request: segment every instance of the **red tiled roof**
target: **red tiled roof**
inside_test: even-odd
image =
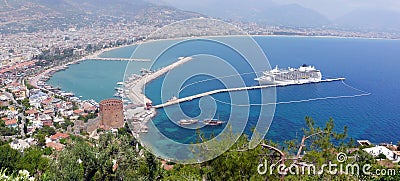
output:
[[[14,66],[3,69],[0,69],[0,74],[2,74],[8,71],[11,71],[17,68],[28,66],[34,65],[36,61],[28,61],[30,62],[25,62],[14,65]]]
[[[44,114],[53,113],[53,110],[44,110],[43,112]]]
[[[64,145],[59,143],[53,142],[48,142],[47,144],[46,142],[46,147],[50,147],[58,151],[61,151],[63,149]]]
[[[57,133],[53,135],[50,137],[52,140],[56,140],[62,138],[69,138],[69,135],[64,133],[57,132]]]
[[[76,110],[74,110],[73,113],[75,114],[79,114],[85,111],[78,109]]]
[[[16,119],[13,119],[5,121],[5,124],[6,126],[13,125],[17,124],[17,120]]]
[[[42,101],[43,104],[47,104],[51,103],[52,100],[53,99],[49,98]]]
[[[25,113],[30,114],[35,114],[39,112],[35,109],[29,109],[31,110],[26,110]]]
[[[168,165],[166,161],[163,160],[162,163],[162,168],[165,170],[172,170],[174,166],[172,165]]]

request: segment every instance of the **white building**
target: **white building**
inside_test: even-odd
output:
[[[394,162],[398,162],[400,161],[400,157],[396,156],[398,155],[394,153],[394,152],[383,146],[376,146],[374,147],[362,149],[371,155],[375,157],[382,153],[383,154],[387,157],[386,158]]]
[[[15,139],[17,140],[15,140],[10,143],[10,147],[17,150],[22,151],[25,149],[30,147],[30,145],[27,140]]]

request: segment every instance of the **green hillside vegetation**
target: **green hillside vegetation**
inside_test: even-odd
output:
[[[306,126],[303,130],[304,137],[300,140],[290,140],[281,145],[267,140],[254,149],[248,150],[249,139],[247,135],[242,135],[238,140],[228,151],[216,158],[200,164],[189,164],[185,165],[166,162],[172,169],[163,169],[161,160],[147,151],[138,151],[143,147],[136,148],[137,141],[126,130],[120,129],[119,134],[106,133],[101,136],[99,140],[86,140],[80,137],[72,136],[66,142],[67,146],[60,152],[55,151],[49,156],[45,156],[45,150],[38,147],[25,150],[24,154],[11,148],[6,144],[0,147],[0,164],[2,168],[0,174],[17,176],[19,170],[26,170],[38,180],[282,180],[400,180],[400,174],[389,176],[368,175],[361,172],[359,175],[353,174],[347,174],[343,172],[329,173],[327,169],[315,174],[291,174],[288,169],[285,174],[280,174],[278,169],[270,166],[275,163],[281,163],[288,167],[294,164],[300,165],[305,163],[315,165],[318,171],[321,166],[330,162],[334,164],[358,164],[361,168],[367,164],[371,165],[370,173],[378,169],[387,169],[366,152],[355,148],[353,141],[346,141],[347,127],[340,132],[336,132],[333,119],[327,121],[325,127],[318,127],[312,118],[306,117]],[[343,162],[339,162],[336,156],[340,153],[346,153],[349,158]],[[267,168],[264,174],[259,174],[258,167]],[[399,165],[393,165],[391,169],[395,169],[399,173]],[[268,167],[264,167],[263,163],[267,163]]]

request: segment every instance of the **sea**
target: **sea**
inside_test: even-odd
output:
[[[302,128],[306,127],[304,118],[308,116],[314,119],[316,126],[323,127],[330,118],[334,119],[335,130],[341,132],[346,125],[348,129],[348,138],[359,139],[367,139],[374,143],[397,143],[400,139],[400,57],[400,40],[394,40],[353,38],[273,36],[256,36],[254,38],[267,58],[271,67],[298,67],[304,64],[316,66],[322,73],[325,78],[336,77],[345,77],[345,81],[341,81],[294,86],[280,87],[276,88],[276,102],[281,103],[276,105],[274,116],[265,138],[281,144],[286,140],[300,139],[303,134]],[[108,98],[112,98],[118,82],[123,81],[128,62],[124,61],[111,61],[85,60],[78,64],[70,65],[68,69],[55,73],[47,83],[68,92],[72,92],[84,99],[92,99],[99,101]],[[158,58],[157,62],[130,62],[129,66],[133,72],[139,73],[142,68],[158,69],[175,61],[180,57],[209,53],[211,58],[220,57],[228,60],[232,60],[231,64],[239,73],[246,86],[258,85],[254,78],[260,75],[260,72],[251,73],[249,67],[241,63],[240,58],[224,46],[214,42],[195,40],[194,42],[172,49]],[[182,85],[183,90],[176,95],[167,93],[171,96],[183,97],[219,88],[224,88],[224,80],[213,79],[211,75],[201,74],[195,75],[197,70],[218,67],[217,65],[207,64],[202,67],[194,64],[185,67],[181,73],[186,75],[188,70],[192,71],[194,76],[186,80]],[[158,109],[157,114],[152,121],[161,132],[170,138],[178,142],[187,143],[195,142],[198,137],[195,129],[188,129],[182,128],[170,121],[164,109]],[[228,120],[232,110],[230,105],[224,103],[232,101],[230,96],[236,93],[220,93],[211,96],[217,106],[214,117],[223,120]],[[249,106],[250,113],[247,117],[244,133],[250,134],[257,122],[260,110],[257,99],[260,95],[260,91],[256,90],[247,91],[253,105]],[[156,105],[162,102],[160,94],[165,76],[146,84],[145,93]],[[196,99],[192,101],[182,103],[180,107],[188,116],[195,117],[200,115],[203,108],[198,106],[200,100]],[[130,46],[103,53],[101,57],[108,57],[129,58],[137,46]],[[207,127],[201,130],[209,135],[218,134],[225,126],[211,128]],[[148,46],[159,46],[170,40],[162,40],[147,43]],[[220,74],[224,75],[225,68],[220,68]],[[200,51],[193,46],[202,47]],[[243,116],[237,115],[238,119]]]

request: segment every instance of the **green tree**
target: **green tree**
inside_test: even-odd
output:
[[[48,126],[43,126],[43,128],[38,130],[37,132],[40,134],[42,134],[46,136],[48,136],[56,134],[56,130],[52,127]]]
[[[24,151],[24,155],[21,157],[20,158],[16,164],[18,165],[19,170],[26,170],[33,174],[38,173],[43,173],[47,168],[49,160],[41,155],[45,154],[44,153],[41,149],[35,148],[29,148]]]
[[[35,137],[37,140],[37,145],[40,146],[45,146],[46,142],[45,137],[45,135],[41,133],[39,133],[35,135]]]
[[[50,168],[45,174],[47,179],[52,180],[129,180],[141,178],[149,178],[149,175],[140,174],[139,169],[140,165],[146,165],[146,162],[139,159],[132,142],[132,138],[125,135],[120,136],[116,136],[110,133],[107,133],[100,136],[101,139],[90,142],[75,138],[70,138],[73,142],[61,152],[55,154],[56,160],[52,162]],[[74,174],[65,173],[69,171]]]
[[[378,154],[375,158],[376,159],[386,159],[386,156],[382,153]]]
[[[11,173],[18,170],[18,166],[14,163],[17,163],[21,156],[20,152],[11,148],[9,144],[5,144],[7,145],[0,146],[0,167],[5,168],[7,169],[7,173]]]

